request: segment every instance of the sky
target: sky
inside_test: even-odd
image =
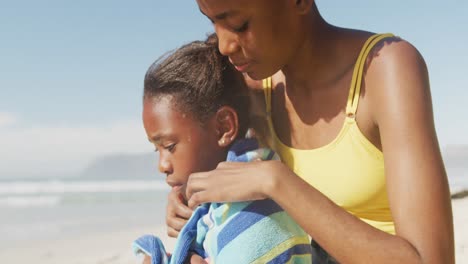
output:
[[[41,176],[48,175],[69,175],[84,169],[95,158],[108,154],[149,152],[153,149],[146,139],[141,120],[141,100],[144,75],[149,65],[163,54],[195,39],[202,39],[213,30],[211,24],[198,10],[195,0],[176,0],[172,1],[150,0],[125,1],[121,0],[46,0],[42,1],[22,0],[10,1],[0,0],[0,178]],[[326,20],[335,25],[377,32],[391,32],[411,42],[423,55],[429,68],[436,126],[441,147],[458,144],[468,145],[468,83],[468,53],[464,48],[468,40],[468,2],[464,0],[414,0],[410,1],[396,0],[391,1],[359,0],[350,1],[336,0],[317,0],[318,7]]]

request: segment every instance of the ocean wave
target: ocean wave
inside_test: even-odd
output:
[[[61,201],[61,196],[51,196],[12,196],[4,197],[0,198],[0,207],[12,207],[16,208],[21,207],[53,207],[58,205]]]
[[[55,181],[33,182],[19,181],[17,182],[6,182],[0,183],[0,195],[23,194],[55,194],[78,193],[106,193],[129,192],[141,191],[162,190],[167,190],[169,189],[166,183],[162,181]]]

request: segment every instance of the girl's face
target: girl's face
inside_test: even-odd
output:
[[[172,187],[180,187],[184,188],[190,174],[194,172],[206,171],[215,169],[218,163],[227,158],[223,148],[219,147],[216,132],[213,121],[208,120],[205,127],[202,128],[199,122],[188,115],[175,110],[171,97],[167,96],[156,99],[148,99],[144,101],[143,108],[143,119],[144,127],[150,142],[153,143],[156,149],[159,153],[159,171],[166,174],[166,181]]]
[[[300,39],[303,34],[300,29],[299,16],[295,10],[295,1],[291,0],[196,0],[201,12],[212,21],[219,40],[219,48],[221,53],[228,57],[237,70],[248,74],[251,78],[259,80],[272,75],[284,67],[287,63],[293,59],[299,47]]]

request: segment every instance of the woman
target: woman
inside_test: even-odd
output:
[[[188,207],[181,203],[176,190],[171,191],[167,214],[168,234],[175,236],[191,213],[190,208],[205,202],[241,201],[271,198],[284,208],[313,239],[320,263],[334,262],[349,263],[454,263],[454,244],[451,205],[447,180],[434,127],[428,76],[425,62],[417,50],[408,42],[389,35],[375,36],[369,32],[340,28],[328,24],[321,16],[313,0],[197,0],[201,12],[212,21],[219,40],[219,48],[222,54],[227,56],[237,69],[245,74],[250,87],[258,93],[256,104],[262,110],[266,123],[261,129],[269,145],[279,153],[284,163],[268,161],[251,164],[221,163],[215,171],[191,174],[187,187]]]

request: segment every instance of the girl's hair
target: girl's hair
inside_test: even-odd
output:
[[[222,106],[227,105],[231,107],[237,112],[239,123],[239,135],[244,135],[247,129],[248,124],[249,102],[248,90],[243,77],[232,65],[226,57],[221,55],[218,49],[218,41],[216,35],[212,34],[204,41],[195,41],[183,46],[167,56],[163,56],[150,66],[145,76],[144,85],[144,99],[158,99],[164,96],[170,96],[176,110],[189,114],[203,124],[210,117]]]

